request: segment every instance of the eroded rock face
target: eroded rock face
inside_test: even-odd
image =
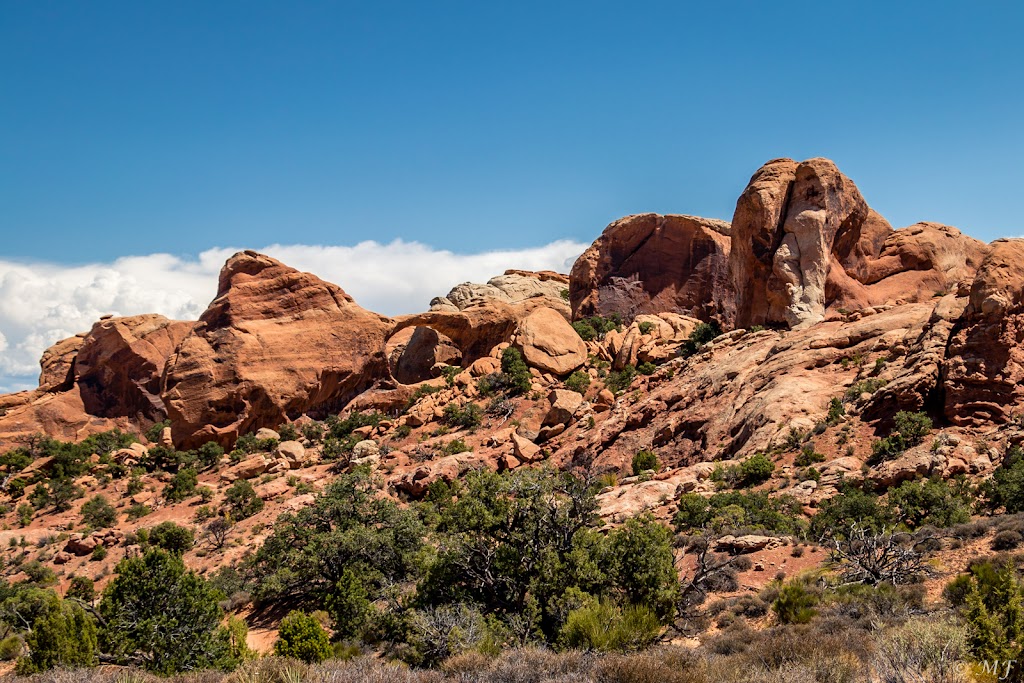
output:
[[[954,424],[971,425],[989,421],[1002,422],[1008,420],[1024,398],[1024,239],[1002,239],[992,243],[990,252],[981,265],[970,290],[969,303],[950,341],[946,360],[943,367],[945,376],[945,416]]]
[[[387,341],[387,351],[391,375],[401,384],[413,384],[435,377],[434,368],[439,364],[459,366],[462,359],[462,353],[451,339],[427,326],[404,328]]]
[[[169,320],[161,315],[141,315],[121,318],[107,318],[96,323],[90,332],[60,341],[46,351],[41,358],[40,385],[38,389],[11,395],[8,403],[0,403],[5,412],[0,418],[0,445],[7,446],[25,436],[42,433],[57,438],[76,441],[97,432],[115,428],[136,432],[165,416],[159,395],[160,377],[166,361],[182,338],[188,334],[194,323]]]
[[[730,268],[736,293],[736,326],[767,325],[808,326],[825,318],[827,309],[859,309],[886,304],[923,302],[972,278],[988,247],[950,227],[932,223],[921,223],[894,231],[885,219],[869,208],[856,186],[827,159],[813,159],[798,163],[787,158],[770,161],[755,174],[738,201],[733,220]]]
[[[181,342],[191,331],[195,323],[169,320],[160,315],[142,315],[104,320],[95,324],[78,351],[74,366],[76,379],[86,411],[92,415],[103,417],[128,417],[141,421],[160,421],[166,413],[160,395],[160,381],[166,362]]]
[[[616,313],[628,322],[640,314],[674,312],[723,323],[732,318],[734,296],[728,270],[730,242],[730,226],[724,221],[681,215],[661,215],[650,213],[625,217],[610,224],[588,250],[575,262],[570,275],[570,300],[575,318]]]
[[[173,426],[175,444],[186,449],[213,439],[228,447],[240,435],[263,426],[274,426],[308,411],[337,410],[380,377],[386,377],[385,340],[393,324],[388,319],[360,308],[343,290],[308,273],[302,273],[271,258],[248,251],[233,255],[221,272],[218,293],[192,333],[181,344],[165,373],[163,399]]]

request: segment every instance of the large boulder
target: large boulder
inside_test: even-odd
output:
[[[339,287],[289,267],[269,257],[248,251],[231,256],[221,272],[217,296],[201,317],[193,333],[184,340],[166,369],[163,395],[178,447],[190,448],[212,439],[229,447],[238,436],[264,426],[275,426],[306,412],[336,410],[388,372],[383,348],[392,323],[386,318],[362,309]]]
[[[526,364],[541,371],[558,375],[565,375],[580,367],[586,361],[587,349],[581,338],[560,313],[551,308],[539,308],[531,312],[519,325],[513,342],[522,353]]]
[[[981,265],[970,290],[969,303],[949,343],[943,369],[945,378],[944,406],[946,418],[954,424],[969,425],[991,421],[1004,422],[1019,410],[1024,398],[1024,239],[1002,239],[992,243],[990,252]]]
[[[730,225],[723,221],[684,215],[662,215],[647,213],[623,218],[611,223],[575,263],[570,273],[569,294],[574,317],[617,314],[628,322],[640,314],[674,312],[723,323],[731,319],[734,298],[729,273]]]
[[[388,360],[391,374],[401,384],[413,384],[435,377],[433,370],[438,364],[459,366],[463,355],[452,339],[427,326],[404,328],[388,340],[387,345]]]

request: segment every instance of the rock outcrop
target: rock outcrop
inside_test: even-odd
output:
[[[650,213],[625,217],[611,223],[575,263],[570,274],[569,293],[574,318],[617,313],[628,322],[640,314],[673,312],[722,323],[732,320],[734,296],[729,275],[730,226],[724,221],[681,215],[661,215]]]
[[[987,422],[1004,422],[1020,411],[1024,400],[1024,239],[1004,239],[993,242],[990,252],[981,265],[970,290],[969,302],[951,339],[943,368],[945,376],[945,417],[954,424],[977,424]]]
[[[495,301],[508,304],[519,304],[529,299],[542,299],[546,305],[568,315],[569,309],[565,294],[569,287],[569,279],[565,275],[549,271],[537,271],[507,270],[503,275],[492,278],[485,284],[467,282],[457,285],[445,297],[435,297],[430,303],[431,311],[461,311],[474,306],[486,305]]]
[[[5,412],[0,419],[0,445],[9,445],[23,437],[40,433],[63,439],[78,440],[94,433],[114,428],[138,430],[164,417],[164,408],[160,396],[160,378],[167,360],[195,323],[170,320],[160,315],[140,315],[120,318],[107,318],[96,323],[89,333],[59,341],[42,355],[39,389],[5,397],[14,400],[2,406]]]
[[[238,436],[267,425],[271,427],[310,411],[336,411],[389,372],[383,348],[392,324],[388,319],[360,308],[341,288],[249,250],[231,257],[221,272],[217,296],[169,362],[164,379],[163,399],[172,423],[176,445],[187,448],[212,440],[229,447]]]
[[[813,159],[798,163],[789,159],[776,159],[759,168],[740,197],[733,217],[730,269],[736,292],[735,326],[767,325],[806,326],[824,319],[827,309],[856,309],[887,304],[925,301],[956,286],[960,281],[972,278],[988,247],[950,227],[924,222],[894,232],[885,219],[869,208],[856,186],[827,159]]]

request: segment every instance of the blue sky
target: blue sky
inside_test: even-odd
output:
[[[587,244],[615,217],[648,210],[730,218],[736,197],[757,167],[769,158],[829,156],[858,184],[870,203],[899,227],[922,219],[950,223],[984,240],[1023,233],[1017,211],[1024,137],[1021,131],[1024,12],[1012,3],[514,2],[4,2],[0,14],[0,227],[4,236],[0,284],[21,264],[52,284],[65,267],[98,264],[119,276],[118,258],[168,252],[188,270],[219,249],[281,245],[355,245],[363,241],[416,243],[469,256],[501,249],[526,250],[560,239]],[[0,377],[28,376],[27,363],[10,359],[83,324],[96,311],[139,312],[108,297],[87,306],[56,290],[42,305],[59,325],[14,320],[0,303]],[[145,267],[124,285],[148,292],[166,284],[145,281]],[[425,306],[418,300],[381,303],[389,312]],[[191,307],[166,308],[168,314],[188,314],[206,301],[192,294]],[[110,283],[93,270],[89,287]]]

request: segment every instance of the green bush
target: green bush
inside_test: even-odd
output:
[[[805,444],[795,459],[794,464],[798,467],[808,467],[817,463],[824,462],[826,458],[823,454],[816,452],[813,444]]]
[[[336,638],[345,639],[351,639],[360,636],[363,628],[368,622],[372,609],[372,604],[369,598],[369,594],[362,580],[357,573],[350,568],[346,568],[342,573],[327,599],[326,608],[331,617]]]
[[[958,601],[954,604],[959,610],[968,627],[968,646],[976,661],[1015,660],[1019,662],[1024,656],[1024,589],[1013,561],[1007,560],[974,562],[969,569],[969,574],[959,577],[948,585],[944,594]]]
[[[680,356],[686,358],[694,355],[702,349],[704,345],[711,341],[723,332],[716,322],[706,323],[701,322],[697,325],[686,341],[680,346],[679,353]]]
[[[566,379],[564,383],[567,389],[574,391],[584,396],[591,382],[590,374],[583,370],[576,370]]]
[[[854,525],[875,532],[880,532],[893,522],[890,510],[881,504],[876,495],[850,487],[846,487],[833,497],[823,501],[811,522],[811,534],[817,538],[844,537]]]
[[[530,388],[532,381],[531,374],[519,350],[513,347],[508,347],[502,352],[501,361],[502,372],[508,379],[506,393],[513,395],[526,393]]]
[[[608,570],[616,590],[620,592],[626,602],[647,607],[660,619],[667,620],[672,616],[679,591],[672,547],[672,535],[668,528],[648,515],[630,518],[624,525],[609,533],[607,540],[611,561]]]
[[[47,606],[44,612],[34,621],[26,639],[30,653],[27,658],[19,661],[18,672],[23,674],[44,671],[58,667],[67,668],[92,667],[98,663],[97,629],[94,620],[78,605],[72,602],[60,600],[57,596],[51,593],[46,601]]]
[[[451,402],[446,405],[441,419],[444,424],[453,427],[459,427],[471,429],[478,427],[482,422],[483,413],[480,407],[475,403],[469,403],[461,408],[456,402]]]
[[[215,442],[211,441],[202,445],[197,451],[197,459],[204,469],[208,469],[216,466],[224,454],[224,448]]]
[[[95,528],[108,528],[114,526],[117,522],[117,512],[107,501],[105,497],[101,495],[97,495],[83,504],[80,510],[83,524]]]
[[[194,544],[194,533],[191,528],[178,525],[171,521],[165,521],[148,530],[148,542],[153,546],[179,556],[192,548]]]
[[[804,521],[800,519],[801,504],[790,496],[769,497],[766,492],[726,492],[707,497],[694,493],[684,493],[680,497],[674,523],[677,530],[684,533],[690,533],[703,529],[722,531],[728,529],[745,529],[784,534],[801,534],[804,530]]]
[[[645,335],[651,332],[654,328],[654,323],[649,321],[646,321],[638,323],[638,328],[641,334]]]
[[[893,509],[895,519],[912,529],[926,524],[943,528],[965,523],[969,521],[972,502],[965,483],[946,482],[937,477],[926,481],[906,482],[888,492],[888,505]]]
[[[118,564],[115,577],[106,588],[98,609],[102,625],[100,636],[104,651],[122,662],[140,662],[146,669],[163,674],[206,668],[230,666],[230,634],[221,626],[222,612],[218,604],[220,596],[200,575],[186,569],[179,556],[155,549],[140,556],[127,558]]]
[[[890,435],[872,444],[872,455],[871,462],[876,463],[894,458],[908,449],[921,443],[925,436],[932,430],[932,421],[925,413],[917,412],[899,411],[894,418],[894,426]]]
[[[605,379],[605,386],[615,394],[619,394],[627,389],[638,374],[635,365],[628,364],[619,371],[610,372]]]
[[[163,494],[165,499],[171,502],[179,502],[194,494],[198,483],[197,473],[194,469],[186,468],[175,473],[165,488]]]
[[[593,316],[573,322],[572,327],[584,341],[591,341],[597,339],[603,339],[607,333],[614,330],[618,330],[621,324],[621,318],[617,313],[609,317]]]
[[[264,502],[255,491],[251,483],[243,479],[238,479],[226,490],[224,502],[232,519],[236,521],[248,518],[262,510],[264,506]]]
[[[740,468],[743,486],[752,486],[763,482],[770,478],[775,468],[775,464],[765,454],[757,453],[741,463]]]
[[[650,470],[656,471],[660,469],[660,463],[655,452],[648,449],[642,449],[635,454],[632,461],[632,470],[634,475],[638,475],[645,471]]]
[[[0,640],[0,661],[11,661],[17,658],[21,653],[24,647],[24,643],[20,637],[12,634]]]
[[[649,646],[658,636],[661,626],[655,612],[644,606],[627,606],[622,609],[607,599],[575,610],[570,613],[560,633],[559,642],[562,647],[573,649],[609,652],[614,651],[636,651]]]
[[[648,361],[646,361],[637,365],[637,372],[642,375],[648,376],[653,374],[658,368],[652,363]]]
[[[279,636],[274,645],[275,654],[282,657],[292,657],[307,663],[318,663],[329,657],[332,651],[328,635],[324,629],[315,618],[297,610],[289,613],[282,621],[279,627]]]
[[[96,594],[93,579],[83,576],[73,576],[66,594],[66,598],[74,598],[90,604],[95,600]]]
[[[991,513],[1003,508],[1009,514],[1024,512],[1024,449],[1016,445],[1009,448],[999,466],[989,479],[983,482],[979,488],[979,492],[983,498],[985,506]]]
[[[802,582],[790,582],[783,586],[773,604],[772,608],[780,622],[784,624],[801,624],[808,623],[816,614],[815,606],[818,602],[818,596],[810,590]]]

